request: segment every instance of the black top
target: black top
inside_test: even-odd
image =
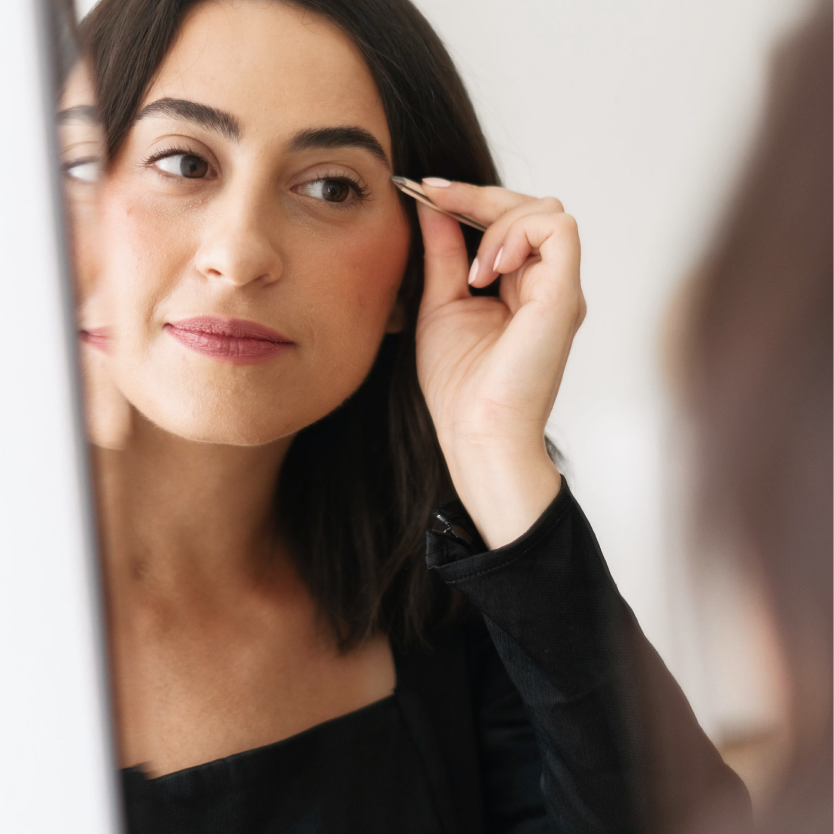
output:
[[[324,723],[279,742],[147,781],[136,767],[122,772],[131,831],[164,834],[248,834],[256,832],[291,832],[299,834],[354,831],[440,834],[443,830],[433,804],[431,792],[395,694],[355,712]]]
[[[592,531],[563,478],[561,493],[524,537],[489,553],[459,503],[435,512],[427,538],[427,563],[444,581],[462,591],[481,614],[435,636],[431,650],[395,654],[397,681],[395,695],[279,742],[149,780],[137,767],[122,771],[129,834],[284,834],[400,834],[508,834],[667,831],[717,802],[736,808],[740,831],[750,822],[748,794],[700,729],[682,693],[640,631],[612,581]]]

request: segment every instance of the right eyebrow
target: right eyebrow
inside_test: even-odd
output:
[[[161,115],[192,122],[202,127],[220,134],[233,141],[238,142],[242,136],[242,130],[238,119],[228,112],[195,102],[187,100],[170,98],[161,98],[145,106],[138,114],[134,122],[157,115]]]
[[[57,120],[59,125],[65,125],[74,122],[80,121],[88,123],[97,124],[101,123],[97,108],[93,105],[79,105],[62,110],[57,113]]]

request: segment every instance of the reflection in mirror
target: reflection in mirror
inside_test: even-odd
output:
[[[75,271],[88,429],[95,477],[117,747],[129,832],[226,830],[393,831],[746,831],[754,826],[746,787],[720,756],[612,581],[595,536],[562,473],[562,460],[545,435],[574,337],[585,316],[577,224],[555,197],[533,197],[503,188],[476,113],[443,43],[409,0],[228,1],[102,0],[81,24],[83,54],[64,84],[58,119]],[[401,195],[390,180],[399,175],[418,181],[443,214]],[[448,213],[472,217],[486,232],[461,227]]]

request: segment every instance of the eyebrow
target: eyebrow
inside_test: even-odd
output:
[[[242,131],[239,121],[230,113],[209,106],[186,100],[170,98],[161,98],[149,104],[139,112],[134,122],[157,115],[161,115],[189,121],[207,129],[221,134],[232,141],[241,141]]]
[[[391,164],[386,153],[379,142],[371,133],[364,129],[356,126],[340,126],[305,130],[296,134],[290,142],[289,147],[290,151],[298,151],[316,148],[329,148],[352,147],[363,149],[369,152],[390,170]]]
[[[76,121],[81,121],[96,124],[100,124],[100,119],[97,108],[93,105],[79,105],[62,110],[57,113],[58,124],[63,125]]]
[[[144,107],[136,117],[135,122],[157,114],[190,121],[210,130],[217,132],[236,142],[242,138],[243,131],[239,121],[235,116],[227,112],[210,106],[187,100],[170,98],[161,98]],[[289,142],[289,150],[295,152],[318,148],[330,149],[344,147],[354,147],[366,150],[391,170],[391,163],[381,144],[369,131],[357,126],[333,126],[335,127],[315,128],[300,131]]]

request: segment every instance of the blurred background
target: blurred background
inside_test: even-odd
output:
[[[809,0],[594,0],[415,0],[447,44],[464,77],[508,188],[530,194],[558,196],[578,221],[583,245],[583,282],[589,313],[575,345],[549,429],[566,462],[565,473],[592,523],[618,585],[650,638],[684,689],[703,726],[760,801],[777,778],[785,742],[778,717],[785,693],[773,655],[773,638],[755,587],[745,580],[732,546],[712,555],[710,572],[701,575],[691,551],[705,545],[690,522],[692,449],[679,393],[677,339],[689,281],[701,271],[754,144],[771,73],[774,47],[811,10]],[[78,0],[81,14],[94,3]]]

